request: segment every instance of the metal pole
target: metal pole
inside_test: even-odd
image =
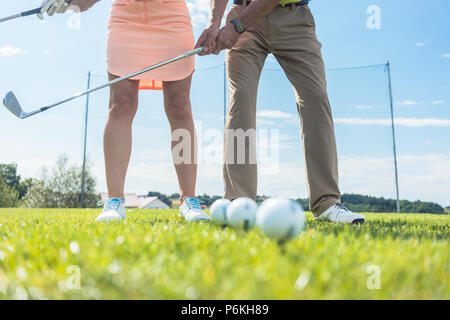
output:
[[[87,94],[86,99],[85,117],[84,122],[84,133],[83,160],[82,169],[81,190],[81,207],[84,208],[85,206],[84,199],[85,201],[85,180],[86,160],[87,138],[88,119],[89,103],[89,94]],[[89,71],[88,73],[87,90],[91,89],[90,88],[91,72]]]
[[[388,76],[389,90],[390,101],[391,121],[392,130],[393,148],[394,159],[395,173],[396,193],[397,201],[396,200],[397,207],[397,212],[400,213],[399,187],[398,178],[397,154],[396,149],[395,128],[394,123],[393,98],[391,76],[390,63],[388,60],[386,65],[387,69]]]

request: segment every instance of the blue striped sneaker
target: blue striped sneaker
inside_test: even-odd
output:
[[[97,222],[105,222],[115,220],[121,220],[125,219],[126,214],[125,209],[125,201],[120,198],[111,198],[104,201],[100,201],[98,205],[104,204],[104,209],[96,219]]]
[[[201,204],[200,200],[194,198],[184,197],[183,202],[180,207],[179,214],[182,217],[188,222],[201,221],[209,221],[210,219],[208,215],[202,210],[200,204]]]

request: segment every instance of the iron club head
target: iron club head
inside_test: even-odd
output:
[[[17,99],[15,95],[12,91],[9,91],[5,96],[3,100],[3,103],[6,108],[17,117],[21,119],[23,119],[24,118],[26,113],[24,112]]]

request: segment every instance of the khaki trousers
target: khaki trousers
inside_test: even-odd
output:
[[[321,45],[316,36],[314,19],[308,6],[300,6],[291,8],[277,6],[274,10],[242,34],[234,47],[226,52],[226,59],[230,91],[230,101],[227,114],[226,131],[240,130],[256,131],[256,108],[258,85],[262,69],[268,53],[272,53],[279,63],[295,90],[298,111],[301,120],[303,145],[306,173],[306,179],[310,201],[310,208],[316,217],[340,200],[340,191],[338,185],[338,163],[333,120],[327,92],[325,70],[321,52]],[[236,139],[231,137],[226,133],[224,151],[224,178],[226,190],[225,197],[229,199],[244,197],[256,198],[257,190],[257,164],[248,160],[256,156],[256,145],[251,143],[245,144],[245,162],[236,162]],[[237,16],[244,7],[235,5],[230,10],[227,21]]]

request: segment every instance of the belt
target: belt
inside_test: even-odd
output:
[[[279,4],[279,6],[284,7],[293,7],[307,5],[309,2],[309,0],[301,0],[301,1],[284,4]],[[238,5],[248,5],[253,1],[245,0],[233,0],[233,4]]]

